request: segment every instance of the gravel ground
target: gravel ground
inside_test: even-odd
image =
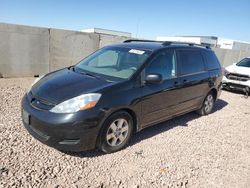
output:
[[[213,113],[204,117],[200,117],[193,112],[158,125],[146,129],[135,135],[127,148],[116,153],[105,155],[98,151],[91,151],[79,153],[63,153],[40,143],[29,135],[22,125],[20,115],[20,101],[27,88],[33,80],[32,78],[24,78],[20,79],[0,79],[0,160],[0,187],[130,187],[225,187],[250,187],[250,98],[244,98],[242,94],[223,91],[220,98],[217,102]]]

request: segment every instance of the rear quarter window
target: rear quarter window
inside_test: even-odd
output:
[[[200,51],[198,50],[179,50],[179,59],[181,67],[181,74],[183,75],[196,73],[201,72],[205,70],[205,67],[202,55]]]
[[[207,62],[207,66],[208,70],[220,69],[221,67],[220,63],[217,57],[213,51],[209,51],[205,53],[206,60]]]

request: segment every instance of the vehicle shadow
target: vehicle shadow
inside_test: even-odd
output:
[[[222,109],[229,104],[228,103],[228,102],[225,101],[221,99],[217,99],[217,101],[216,101],[213,109],[211,113],[212,114]]]
[[[188,126],[188,122],[200,117],[201,116],[194,112],[191,112],[186,114],[158,124],[149,127],[135,134],[132,138],[128,145],[128,146],[132,146],[142,141],[143,140],[153,137],[163,132],[165,132],[175,127],[180,126]],[[62,152],[64,153],[72,156],[84,158],[82,157],[98,157],[96,156],[106,155],[102,152],[97,150],[91,150],[93,151],[73,152]],[[222,99],[218,99],[215,104],[215,105],[211,114],[212,114],[222,109],[226,106],[228,105],[228,103]]]
[[[188,126],[188,122],[201,117],[200,115],[199,115],[195,112],[191,112],[186,114],[172,119],[147,128],[135,134],[131,140],[130,144],[129,145],[131,146],[143,140],[153,137],[158,134],[165,132],[177,126]],[[222,109],[229,104],[225,101],[221,99],[218,99],[216,102],[212,112],[210,113],[212,114]]]

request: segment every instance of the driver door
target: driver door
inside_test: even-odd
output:
[[[162,79],[163,79],[161,83],[149,84],[151,83],[145,83],[142,89],[143,96],[142,99],[142,126],[145,127],[165,120],[175,114],[178,109],[177,107],[179,102],[181,101],[179,97],[178,83],[177,70],[177,65],[175,51],[173,50],[165,50],[158,53],[155,57],[145,68],[145,76],[152,74],[158,74],[162,75]]]

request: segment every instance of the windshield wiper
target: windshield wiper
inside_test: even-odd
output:
[[[80,74],[86,75],[94,78],[99,79],[101,80],[102,78],[101,77],[94,74],[88,73],[89,72],[79,71]]]
[[[74,65],[69,67],[68,68],[68,69],[74,71],[75,73],[75,66]]]

